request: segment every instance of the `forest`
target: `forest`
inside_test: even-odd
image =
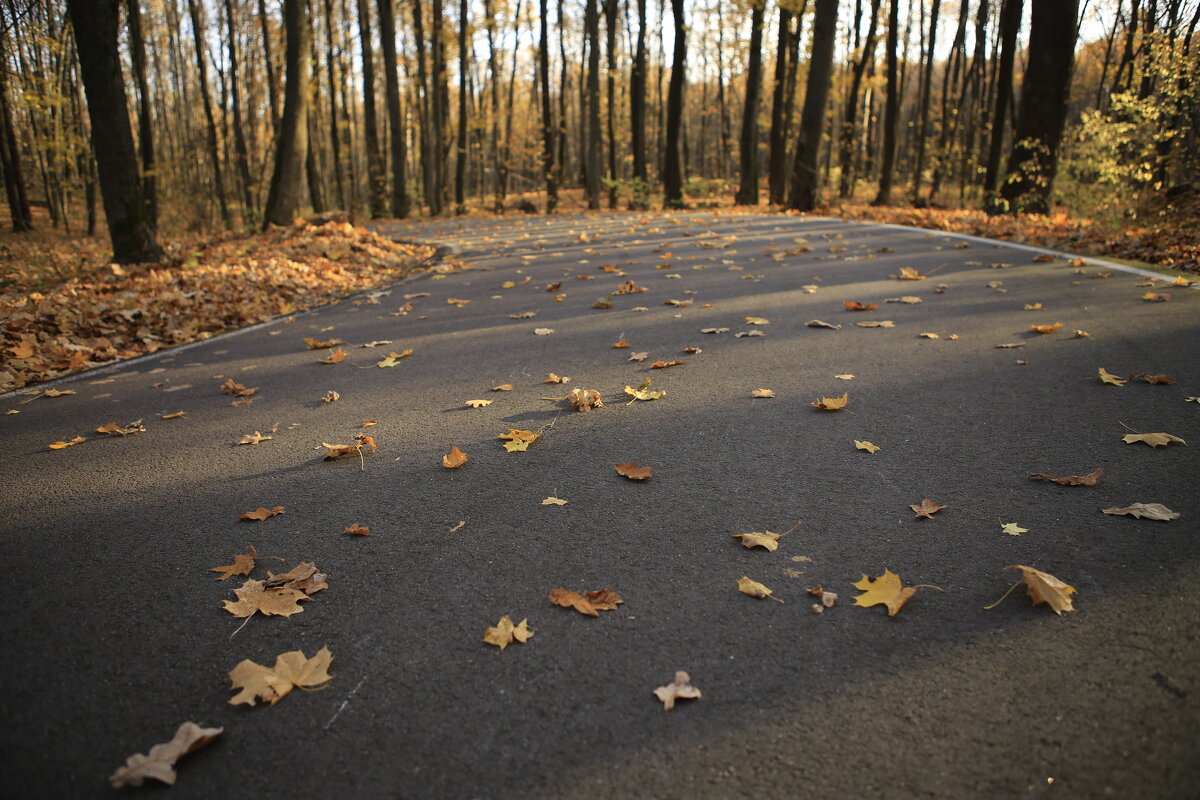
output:
[[[0,30],[0,160],[11,228],[93,235],[107,228],[117,263],[157,261],[160,237],[186,232],[247,231],[309,215],[342,210],[355,220],[446,214],[768,205],[798,211],[835,208],[967,209],[1003,216],[1053,213],[1057,208],[1117,228],[1131,220],[1193,209],[1200,117],[1196,0],[449,0],[3,0]]]

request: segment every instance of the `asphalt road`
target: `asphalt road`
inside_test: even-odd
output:
[[[226,729],[213,745],[181,761],[177,787],[122,790],[176,798],[1037,797],[1195,798],[1200,780],[1200,460],[1200,365],[1200,291],[1171,287],[1172,302],[1143,302],[1139,275],[1033,261],[1030,251],[878,226],[800,218],[699,213],[426,222],[387,227],[397,237],[446,242],[471,270],[399,283],[375,302],[348,302],[53,385],[75,396],[1,399],[2,458],[3,774],[6,797],[107,797],[109,773],[189,720]],[[209,572],[252,545],[266,557],[252,577],[315,560],[330,585],[292,617],[236,619],[221,609],[235,584]],[[333,652],[328,689],[293,692],[272,708],[231,707],[229,672],[242,658],[268,664],[282,651]],[[1017,591],[987,612],[1017,576],[1009,564],[1033,565],[1075,586],[1076,612],[1059,616]],[[889,569],[922,588],[897,615],[852,605],[854,581]],[[553,588],[618,590],[625,604],[594,619],[547,602]],[[665,713],[651,691],[686,669],[704,696]],[[481,640],[502,615],[528,620],[535,637],[501,651]],[[321,442],[348,443],[367,419],[378,453],[325,463]],[[1157,501],[1183,515],[1170,523],[1101,514],[1100,508]],[[1169,374],[1175,384],[1102,386],[1096,370]],[[581,414],[549,399],[576,387],[600,391],[605,407]],[[743,549],[732,534],[791,528],[776,552]],[[344,338],[349,358],[324,366],[303,338]],[[1100,467],[1104,477],[1091,489],[1031,481],[1026,474],[1082,475]],[[1155,449],[1122,441],[1129,431],[1170,433],[1191,443]],[[527,452],[506,453],[497,435],[549,426]],[[234,408],[218,388],[227,377],[259,389],[253,403]],[[623,389],[648,376],[665,399],[627,404]],[[748,598],[735,585],[744,574],[769,586],[783,603]],[[121,438],[93,434],[96,426],[142,419],[147,431]],[[633,460],[654,467],[650,481],[629,482],[612,465]],[[819,616],[806,589],[819,583],[841,599]],[[281,504],[287,512],[262,522],[238,522],[239,512]],[[908,509],[926,497],[948,506],[929,521]],[[648,289],[592,308],[627,279]],[[846,392],[847,411],[821,412],[810,403]],[[440,466],[453,444],[471,459],[454,472]],[[372,366],[390,350],[414,350],[390,370]],[[917,268],[926,280],[890,280],[902,266]],[[80,434],[88,441],[56,452],[47,445]],[[257,430],[274,438],[253,446],[234,443]],[[353,521],[372,528],[368,538],[341,534]],[[843,301],[881,304],[874,311],[846,312]],[[893,320],[893,328],[858,328],[862,320]],[[549,372],[573,378],[566,386],[542,383]],[[1062,329],[1040,336],[1029,325],[1059,323]],[[1001,521],[1029,529],[1019,537],[1002,533]],[[856,438],[883,448],[874,455],[854,448]],[[653,360],[687,362],[652,371]]]

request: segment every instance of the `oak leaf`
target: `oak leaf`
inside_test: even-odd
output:
[[[889,616],[895,616],[898,612],[915,593],[918,588],[932,588],[943,592],[940,587],[929,585],[903,586],[899,575],[885,569],[884,573],[876,579],[871,579],[867,574],[863,574],[861,579],[851,585],[864,592],[854,597],[854,605],[866,607],[882,604],[887,607]]]
[[[289,616],[304,610],[297,603],[311,599],[302,591],[290,588],[266,588],[264,580],[247,579],[242,586],[233,591],[239,597],[237,601],[223,600],[224,609],[237,618],[248,618],[257,611],[267,615]]]
[[[775,398],[776,396],[774,391],[770,389],[760,388],[752,390],[751,395],[754,398]]]
[[[881,448],[868,441],[854,440],[855,448],[861,450],[866,451],[873,454],[881,450]]]
[[[240,662],[229,674],[233,689],[240,691],[229,700],[230,705],[245,704],[253,706],[260,700],[272,706],[296,688],[310,689],[322,687],[333,679],[328,672],[333,656],[326,645],[310,659],[305,657],[302,651],[291,651],[277,656],[274,666],[269,668],[246,659]]]
[[[1173,511],[1158,503],[1134,503],[1126,507],[1114,507],[1102,509],[1103,514],[1114,515],[1128,515],[1139,519],[1144,518],[1159,521],[1171,521],[1180,518],[1181,514]]]
[[[1098,370],[1098,376],[1102,383],[1117,386],[1124,386],[1127,382],[1126,380],[1107,372],[1102,366]]]
[[[1103,473],[1103,469],[1099,468],[1094,471],[1085,475],[1080,476],[1072,475],[1059,478],[1056,478],[1044,473],[1035,473],[1029,474],[1029,478],[1041,478],[1061,485],[1080,486],[1095,486]]]
[[[580,593],[567,590],[563,587],[558,587],[550,592],[548,598],[550,602],[561,607],[572,608],[584,615],[598,617],[600,611],[609,611],[624,603],[623,599],[610,587],[602,590]]]
[[[328,588],[327,574],[320,572],[314,562],[302,562],[285,573],[276,574],[269,572],[265,584],[268,590],[281,589],[296,590],[311,595]]]
[[[760,599],[769,598],[781,603],[785,601],[773,596],[773,591],[763,584],[753,580],[746,576],[744,576],[737,581],[738,590],[744,594]]]
[[[933,519],[932,515],[947,507],[939,502],[926,498],[919,504],[910,504],[910,508],[915,512],[917,518]]]
[[[120,788],[126,785],[141,787],[146,779],[151,778],[168,785],[174,785],[177,776],[173,766],[180,758],[204,747],[223,732],[223,728],[203,728],[190,721],[181,724],[171,741],[154,745],[146,756],[139,753],[128,757],[125,764],[117,769],[108,779],[114,788]]]
[[[319,359],[319,363],[328,364],[335,364],[340,362],[346,358],[348,354],[344,348],[338,347],[337,349],[332,351],[326,359]]]
[[[362,526],[355,522],[348,526],[343,531],[343,533],[348,534],[366,536],[371,534],[370,527]]]
[[[681,670],[676,672],[673,683],[653,689],[654,695],[662,702],[664,711],[672,711],[677,699],[698,699],[702,697],[701,690],[691,684],[691,679],[687,672]]]
[[[822,397],[816,402],[810,403],[811,406],[820,410],[835,411],[845,408],[848,402],[848,393],[844,393],[841,397],[834,398],[826,397]]]
[[[878,307],[878,303],[863,304],[855,301],[844,301],[844,305],[847,311],[865,311],[872,310]]]
[[[1127,434],[1122,437],[1126,443],[1142,442],[1155,448],[1162,446],[1166,446],[1174,442],[1186,445],[1186,441],[1179,437],[1165,433],[1159,432],[1157,433]]]
[[[1075,594],[1077,590],[1051,574],[1023,565],[1011,565],[1005,568],[1022,570],[1023,577],[998,600],[984,609],[988,610],[995,607],[1018,585],[1026,583],[1027,593],[1035,606],[1046,602],[1059,616],[1065,611],[1075,611],[1070,595]]]
[[[467,454],[462,451],[456,446],[452,446],[452,450],[447,454],[442,457],[442,464],[445,469],[454,469],[459,467],[466,463],[468,459]]]
[[[237,516],[237,519],[248,521],[262,521],[272,516],[283,514],[286,509],[282,506],[277,506],[270,509],[264,507],[260,507],[256,510],[245,512]]]
[[[223,566],[213,567],[210,571],[222,573],[217,580],[223,581],[233,576],[247,576],[252,572],[256,564],[257,552],[252,545],[248,547],[250,553],[234,555],[232,564]]]
[[[496,627],[487,627],[482,641],[496,646],[503,650],[514,641],[523,644],[534,635],[534,631],[528,629],[527,619],[523,619],[518,625],[514,626],[509,616],[502,616],[499,620]]]
[[[652,477],[652,467],[648,466],[643,466],[639,467],[636,461],[625,463],[618,463],[613,466],[618,474],[632,480],[640,481]]]

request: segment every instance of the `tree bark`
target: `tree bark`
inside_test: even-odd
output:
[[[585,190],[588,209],[598,209],[600,205],[601,171],[603,142],[601,138],[599,72],[600,61],[598,0],[586,0],[584,32],[588,50],[585,98],[586,119],[583,127],[585,132],[583,158],[585,166]]]
[[[222,220],[226,227],[230,226],[231,220],[225,192],[219,145],[208,79],[204,22],[197,0],[188,0],[189,13],[191,19],[195,44],[200,92],[207,125],[207,143],[212,166],[214,184],[213,189],[216,195]]]
[[[921,189],[927,144],[929,117],[929,109],[932,91],[932,80],[941,0],[932,0],[929,25],[929,35],[925,66],[921,83],[920,96],[919,121],[917,133],[917,146],[912,185],[912,201],[915,206],[921,202]]]
[[[1014,145],[1008,160],[1007,177],[999,192],[1008,213],[1049,213],[1053,182],[1057,168],[1058,152],[1066,117],[1074,57],[1076,19],[1078,15],[1078,0],[1032,0],[1029,54],[1014,133]]]
[[[665,208],[683,208],[685,204],[682,188],[683,177],[680,159],[680,137],[682,122],[683,102],[686,61],[686,28],[684,14],[684,0],[671,0],[675,37],[671,76],[669,83],[666,110],[666,137],[663,176]]]
[[[238,71],[238,55],[236,45],[237,40],[232,0],[225,0],[225,4],[228,38],[227,46],[230,65],[230,102],[232,107],[234,142],[237,168],[243,196],[243,221],[248,222],[254,211],[254,201],[250,171],[248,149],[245,136],[241,107]]]
[[[845,115],[841,131],[839,150],[839,161],[841,168],[839,179],[839,198],[848,198],[852,195],[854,183],[854,144],[857,133],[857,118],[859,107],[859,93],[867,66],[873,58],[878,22],[878,11],[881,0],[872,0],[867,34],[862,47],[860,58],[854,65],[850,88],[847,97]]]
[[[740,179],[739,188],[735,196],[735,203],[739,205],[757,205],[759,200],[758,141],[758,116],[762,66],[762,35],[766,0],[755,0],[751,10],[751,33],[749,45],[749,58],[746,78],[745,97],[739,146],[740,156]]]
[[[285,89],[284,106],[279,131],[273,173],[264,214],[264,228],[272,224],[284,226],[292,224],[301,206],[304,186],[304,162],[308,147],[308,108],[309,52],[305,0],[284,0],[283,12],[286,41],[285,54]],[[89,0],[72,0],[77,3]]]
[[[556,212],[558,203],[558,190],[555,165],[555,136],[556,130],[552,114],[552,103],[550,94],[548,16],[547,0],[539,0],[539,31],[540,35],[538,52],[539,74],[541,90],[541,118],[543,141],[543,170],[547,196],[545,210],[548,215]]]
[[[629,204],[630,210],[641,210],[647,208],[648,182],[646,158],[646,9],[646,0],[637,0],[637,10],[639,27],[636,47],[630,77],[630,106],[631,146],[633,162],[634,183]]]
[[[872,205],[881,206],[890,204],[896,153],[896,141],[899,104],[899,92],[897,55],[900,0],[890,0],[889,21],[886,48],[886,70],[887,92],[886,96],[881,169],[879,189]]]
[[[146,65],[145,42],[141,27],[140,0],[127,0],[127,5],[131,58],[138,95],[138,143],[141,162],[141,175],[147,218],[152,228],[156,229],[158,216],[155,166],[155,153],[149,90],[146,77]]]
[[[618,0],[604,0],[604,9],[606,24],[607,75],[606,79],[607,103],[608,174],[609,186],[608,208],[616,210],[618,203],[618,150],[616,136],[616,123],[615,119],[617,58],[616,45],[618,23]]]
[[[1003,0],[999,24],[1001,47],[993,120],[984,187],[985,195],[991,203],[999,181],[1007,112],[1012,101],[1013,89],[1013,76],[1018,33],[1021,23],[1023,0]]]
[[[460,0],[458,38],[459,62],[458,115],[455,191],[455,214],[462,214],[466,212],[465,199],[465,188],[468,147],[468,43],[467,39],[468,19],[468,0]]]
[[[3,166],[5,187],[12,220],[12,228],[14,232],[25,232],[33,230],[32,212],[28,201],[21,163],[21,158],[14,130],[11,109],[8,97],[7,69],[0,69],[0,162]],[[8,64],[4,51],[5,37],[0,33],[0,64]]]
[[[265,0],[258,0],[258,15],[263,45],[263,52],[267,86],[268,90],[272,130],[278,131],[280,123],[280,116],[277,80],[274,63],[272,58],[271,43]]]
[[[103,156],[97,159],[104,207],[113,248],[113,261],[122,264],[159,261],[163,253],[155,240],[154,226],[148,220],[133,137],[129,122],[127,99],[118,48],[118,0],[68,0],[67,7],[72,22],[91,124],[93,151]]]
[[[387,106],[388,110],[392,174],[391,212],[394,217],[402,219],[408,217],[410,210],[410,202],[407,189],[407,157],[406,130],[402,108],[397,61],[395,19],[393,0],[378,0],[378,8],[384,65]]]
[[[433,0],[430,38],[431,60],[431,87],[430,160],[433,179],[430,194],[430,215],[441,215],[444,207],[444,148],[448,97],[446,92],[444,46],[442,35],[444,20],[443,0]]]
[[[369,212],[372,218],[384,217],[386,209],[386,178],[380,149],[375,92],[375,76],[370,17],[368,0],[356,0],[360,37],[360,48],[363,80],[364,138],[367,157],[368,197]]]
[[[802,112],[789,205],[792,210],[811,211],[817,204],[819,184],[818,157],[831,81],[838,8],[838,0],[817,0],[811,37],[812,45],[804,106]]]
[[[792,14],[782,3],[779,7],[779,17],[772,103],[772,118],[769,136],[768,191],[770,204],[782,205],[786,193],[787,177],[786,173],[787,155],[786,137],[784,131],[785,124],[786,92],[791,54],[791,26]]]

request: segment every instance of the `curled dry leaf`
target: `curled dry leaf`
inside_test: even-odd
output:
[[[1159,521],[1170,521],[1181,518],[1181,514],[1173,511],[1159,503],[1134,503],[1126,507],[1114,507],[1102,509],[1103,514],[1114,515],[1128,515],[1140,519],[1144,518]]]
[[[169,420],[182,418],[187,416],[187,411],[180,411],[164,414],[160,414],[160,419],[165,420]]]
[[[689,673],[681,670],[676,672],[673,683],[653,689],[654,695],[662,702],[664,711],[669,711],[673,709],[677,700],[682,699],[698,699],[702,697],[701,690],[691,684]]]
[[[540,438],[540,434],[532,431],[515,429],[510,428],[507,434],[501,434],[498,438],[505,441],[504,448],[509,452],[522,452],[527,451],[529,446]]]
[[[601,297],[593,302],[592,307],[598,309],[610,309],[614,307],[612,301],[605,297]]]
[[[683,352],[689,354],[698,355],[703,353],[703,350],[701,348],[693,346],[688,346],[683,349]]]
[[[903,280],[922,280],[927,277],[914,268],[905,266],[907,267],[901,267],[898,274],[891,274],[887,277],[894,279]]]
[[[773,591],[763,584],[753,580],[746,576],[744,576],[737,581],[738,590],[743,594],[760,599],[769,598],[781,603],[785,601],[773,596]]]
[[[1157,433],[1127,434],[1122,437],[1127,444],[1137,442],[1141,442],[1156,448],[1162,446],[1166,446],[1172,443],[1177,443],[1186,445],[1186,441],[1179,437],[1165,433],[1159,432]]]
[[[460,467],[468,461],[468,456],[456,446],[452,446],[452,450],[447,454],[442,457],[442,464],[445,469],[455,469]]]
[[[306,594],[311,595],[328,588],[327,574],[320,572],[314,562],[302,562],[285,573],[276,574],[269,572],[265,584],[269,591],[280,588],[300,591]]]
[[[126,785],[141,787],[146,779],[154,779],[168,785],[174,785],[177,777],[174,766],[179,759],[207,745],[223,732],[223,728],[203,728],[190,721],[180,725],[172,739],[168,742],[154,745],[147,755],[135,754],[127,758],[125,765],[117,769],[108,779],[114,788],[120,788]]]
[[[649,401],[661,399],[666,396],[666,390],[650,390],[651,380],[649,377],[643,379],[641,387],[635,389],[627,385],[624,392],[632,398],[629,402],[631,403],[637,400]]]
[[[96,432],[107,435],[122,436],[140,434],[146,430],[140,419],[129,423],[125,427],[120,426],[115,422],[111,422],[96,428]]]
[[[1035,473],[1029,474],[1029,478],[1038,478],[1047,480],[1061,485],[1080,486],[1095,486],[1103,473],[1103,469],[1099,468],[1094,471],[1085,475],[1079,476],[1073,475],[1057,478],[1044,473]]]
[[[549,328],[535,328],[534,331],[535,335],[544,336],[553,334],[556,330]]]
[[[686,362],[677,359],[670,361],[664,361],[660,360],[652,363],[651,369],[663,369],[680,365],[684,365]]]
[[[712,327],[710,328],[705,328],[700,330],[700,333],[705,334],[717,334],[729,332],[730,329],[726,327]]]
[[[527,619],[523,619],[518,625],[514,626],[510,617],[506,615],[501,617],[495,627],[487,627],[484,634],[483,641],[496,646],[503,650],[510,644],[515,641],[523,644],[536,633],[528,628]]]
[[[60,450],[86,441],[86,438],[80,435],[78,435],[67,441],[57,441],[50,444],[48,449],[56,450]]]
[[[878,321],[864,321],[856,322],[856,326],[866,328],[894,328],[895,324],[894,321],[888,320],[880,320]]]
[[[610,294],[616,296],[646,292],[647,288],[644,286],[636,285],[633,280],[628,280],[623,284]]]
[[[940,339],[940,334],[932,332],[924,332],[917,335],[921,338],[934,339]]]
[[[1126,380],[1119,377],[1108,372],[1102,366],[1098,370],[1098,374],[1099,378],[1102,383],[1117,386],[1124,386],[1127,382]]]
[[[644,361],[649,356],[648,352],[635,352],[630,355],[628,359],[629,361],[640,362]]]
[[[476,409],[487,406],[494,402],[490,400],[477,399],[473,400],[464,401],[465,406]]]
[[[735,338],[760,337],[765,336],[765,333],[759,330],[751,330],[747,331],[742,331],[735,333]]]
[[[258,431],[256,431],[252,434],[243,435],[236,445],[256,445],[263,441],[270,440],[274,437],[268,435],[264,436]]]
[[[947,507],[939,502],[926,498],[919,504],[910,504],[910,508],[915,512],[917,518],[933,519],[932,515]]]
[[[241,398],[247,398],[251,397],[257,393],[258,387],[247,387],[228,378],[221,388],[221,392]]]
[[[251,545],[248,553],[235,555],[232,564],[210,568],[210,571],[221,573],[217,580],[223,581],[233,576],[247,576],[252,572],[256,564],[257,554],[256,549]]]
[[[884,302],[889,303],[917,304],[922,302],[922,298],[915,296],[903,296],[899,297],[887,298]]]
[[[335,364],[344,360],[348,354],[344,348],[338,347],[337,349],[332,351],[328,357],[323,359],[319,359],[319,363],[328,364]]]
[[[584,615],[595,617],[599,617],[599,611],[611,611],[624,602],[617,592],[613,591],[610,587],[602,590],[580,593],[567,590],[563,587],[558,587],[550,592],[548,598],[550,602],[561,607],[572,608]]]
[[[694,302],[694,298],[690,298],[685,300],[671,299],[664,300],[664,305],[667,305],[675,307],[686,307],[691,306]]]
[[[403,359],[412,355],[413,349],[407,349],[400,352],[391,352],[374,366],[380,368],[393,368]]]
[[[638,462],[634,461],[626,463],[618,463],[613,466],[618,474],[631,480],[640,481],[652,477],[652,467],[648,466],[638,466]]]
[[[820,410],[831,411],[837,411],[845,408],[848,402],[848,393],[844,393],[841,397],[834,398],[826,397],[822,397],[816,402],[810,403],[811,406]]]
[[[1142,297],[1143,301],[1157,302],[1168,302],[1172,299],[1172,295],[1169,293],[1163,293],[1147,292]]]
[[[321,397],[322,401],[326,404],[330,404],[340,399],[340,393],[331,390]]]
[[[831,324],[818,319],[814,319],[805,323],[806,327],[840,330],[842,326],[839,324]]]
[[[446,299],[446,303],[460,308],[472,302],[470,299],[463,299],[451,297]]]
[[[764,325],[771,324],[769,320],[765,318],[753,316],[745,316],[744,319],[745,323],[751,325]]]
[[[552,384],[560,384],[570,382],[572,378],[565,376],[560,376],[551,372],[546,379],[544,379],[543,383]]]
[[[298,602],[310,600],[306,593],[297,589],[289,588],[266,588],[264,580],[247,579],[242,586],[234,590],[238,601],[223,601],[224,609],[234,616],[240,618],[246,618],[258,612],[268,615],[288,616],[303,611]]]
[[[551,505],[562,506],[568,504],[567,500],[554,496],[550,496],[541,501],[542,506]]]
[[[1043,309],[1043,304],[1039,302],[1032,304],[1024,304],[1024,310],[1028,311],[1039,310]]]
[[[513,391],[513,384],[509,383],[507,384],[502,384],[494,386],[490,389],[495,392]]]
[[[778,549],[778,541],[785,534],[778,534],[768,530],[761,532],[754,532],[735,534],[731,538],[739,539],[744,547],[748,549],[756,547],[760,547],[772,552]]]
[[[904,586],[899,575],[885,569],[884,573],[876,579],[872,579],[864,573],[861,579],[851,585],[864,592],[854,597],[854,605],[866,607],[882,604],[887,607],[889,616],[895,616],[898,612],[915,593],[918,588],[930,588],[943,591],[940,587],[928,585]]]
[[[343,530],[343,534],[347,534],[365,536],[370,535],[371,531],[369,527],[362,526],[356,522],[348,526]]]
[[[854,440],[855,449],[866,451],[872,454],[881,451],[880,447],[868,441]]]
[[[1076,589],[1050,574],[1024,565],[1009,565],[1006,569],[1019,569],[1024,576],[998,600],[984,609],[989,610],[999,604],[1011,591],[1022,583],[1026,584],[1028,595],[1035,606],[1046,602],[1059,616],[1065,611],[1075,611],[1071,595],[1076,593]]]
[[[622,339],[611,344],[611,347],[615,349],[626,349],[630,347],[630,343],[626,340]]]
[[[1024,342],[1017,342],[1015,343],[1006,343],[998,344],[993,347],[996,349],[1015,349],[1020,348],[1024,346]]]
[[[1150,384],[1173,384],[1176,380],[1172,377],[1165,374],[1151,374],[1143,372],[1139,372],[1130,374],[1130,380],[1137,379],[1141,379]]]
[[[775,398],[776,396],[774,391],[770,389],[760,388],[752,390],[751,395],[754,398]]]
[[[304,340],[309,350],[318,349],[328,349],[338,345],[344,344],[343,340],[335,338],[325,341],[320,341],[310,337],[305,337]]]
[[[245,512],[237,516],[237,519],[248,521],[263,521],[269,517],[285,513],[285,508],[282,506],[277,506],[270,509],[264,507],[260,507],[256,510]]]
[[[821,609],[834,607],[838,599],[838,594],[824,590],[823,586],[819,584],[817,586],[807,588],[807,593],[813,596],[820,598],[820,607]]]
[[[1062,327],[1062,322],[1057,322],[1052,324],[1034,325],[1029,326],[1029,329],[1034,332],[1041,334],[1048,334]]]
[[[855,301],[844,301],[844,306],[847,311],[865,311],[872,310],[878,307],[878,303],[863,304]]]
[[[585,412],[598,407],[603,407],[603,403],[599,392],[595,390],[575,388],[569,393],[566,398],[570,405],[577,411]]]
[[[262,701],[272,706],[296,688],[310,689],[322,687],[333,679],[328,672],[333,656],[326,645],[310,659],[305,657],[302,651],[291,651],[277,656],[274,666],[269,668],[249,660],[242,660],[229,674],[233,690],[241,690],[227,702],[234,705],[243,704],[253,706]]]
[[[511,319],[525,319],[532,318],[537,315],[535,311],[525,311],[514,314],[510,314],[509,317]]]

